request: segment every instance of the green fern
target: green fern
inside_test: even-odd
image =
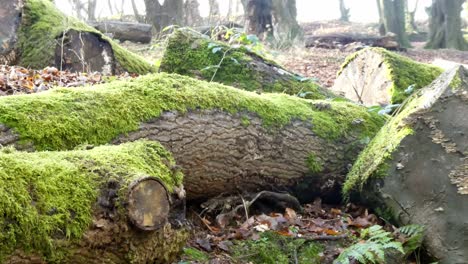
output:
[[[425,229],[424,226],[419,225],[415,224],[410,225],[404,226],[398,229],[399,232],[407,237],[407,241],[403,243],[403,247],[406,255],[409,255],[418,249],[422,245],[424,234]]]
[[[334,262],[334,264],[349,264],[351,258],[363,264],[372,263],[385,263],[385,253],[387,250],[394,249],[404,254],[403,245],[399,242],[395,241],[391,233],[385,231],[381,226],[375,225],[361,231],[361,237],[362,241],[351,246],[344,250]]]

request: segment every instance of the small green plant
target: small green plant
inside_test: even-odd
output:
[[[319,264],[321,259],[320,254],[323,250],[323,246],[317,243],[312,243],[300,238],[294,238],[280,235],[274,232],[265,232],[261,234],[260,239],[255,241],[251,240],[238,242],[233,248],[233,258],[242,263],[249,262],[263,264],[287,264],[292,263],[315,264]]]
[[[422,245],[424,235],[425,227],[420,225],[414,224],[413,224],[411,225],[404,226],[398,229],[399,234],[404,234],[407,238],[407,239],[403,244],[403,248],[406,255],[407,256],[408,256],[414,253],[415,256],[418,264],[419,262],[419,250],[418,250]]]
[[[391,233],[386,231],[379,225],[374,225],[362,231],[360,237],[361,241],[345,249],[334,262],[334,264],[349,264],[351,258],[363,264],[370,263],[385,263],[385,251],[392,249],[397,250],[403,254],[405,253],[402,244],[399,242],[395,241]]]

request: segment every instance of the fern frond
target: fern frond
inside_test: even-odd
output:
[[[394,240],[392,234],[384,230],[381,226],[375,225],[361,231],[361,238],[366,239],[364,238],[368,237],[366,241],[354,244],[344,250],[334,262],[334,264],[349,264],[349,260],[353,259],[363,264],[373,263],[385,263],[385,251],[391,249],[395,249],[404,254],[403,247],[401,243]]]

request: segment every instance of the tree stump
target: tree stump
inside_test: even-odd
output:
[[[424,87],[429,84],[442,73],[442,69],[431,65],[419,63],[399,55],[380,48],[367,48],[348,56],[339,73],[332,89],[335,93],[342,95],[351,100],[368,106],[379,105],[383,106],[385,105],[402,103],[405,99],[415,91]],[[408,89],[411,85],[413,88]]]
[[[425,226],[425,248],[441,263],[464,263],[468,257],[468,135],[468,71],[461,66],[443,74],[429,86],[419,91],[408,103],[402,112],[388,122],[360,155],[347,177],[344,190],[347,194],[355,197],[384,213],[380,216],[399,225],[417,224]]]
[[[182,248],[188,235],[185,229],[181,225],[185,218],[184,198],[175,191],[182,188],[182,174],[171,169],[175,164],[171,154],[156,142],[140,141],[118,146],[104,146],[91,149],[59,152],[44,152],[26,153],[22,152],[0,153],[0,165],[2,173],[0,194],[2,213],[0,217],[0,224],[2,231],[0,238],[0,262],[5,263],[167,263],[173,261]]]

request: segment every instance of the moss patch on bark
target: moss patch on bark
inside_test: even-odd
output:
[[[372,137],[383,124],[384,120],[381,116],[370,112],[364,107],[348,102],[313,101],[283,94],[258,94],[214,83],[209,83],[174,74],[155,74],[140,77],[129,81],[118,81],[96,86],[77,89],[65,88],[58,88],[39,94],[12,96],[0,98],[0,122],[13,129],[18,133],[22,144],[32,143],[37,150],[56,150],[71,149],[82,144],[105,144],[118,136],[138,129],[140,123],[159,117],[165,111],[177,111],[182,113],[192,110],[220,110],[231,113],[252,113],[262,118],[264,126],[274,129],[284,126],[295,120],[310,122],[312,131],[322,138],[329,140],[338,140],[349,133],[355,133],[364,137]]]
[[[243,46],[235,47],[227,45],[225,43],[213,40],[206,36],[188,29],[183,28],[175,31],[168,40],[167,48],[164,56],[162,60],[160,69],[165,72],[174,73],[195,77],[210,81],[210,80],[232,86],[249,91],[255,91],[284,93],[292,95],[304,94],[308,99],[323,99],[327,97],[334,97],[333,94],[320,87],[314,82],[309,80],[301,81],[303,78],[290,73],[273,61],[269,60],[249,51]],[[276,70],[275,76],[271,73]],[[263,68],[268,66],[268,70]]]

